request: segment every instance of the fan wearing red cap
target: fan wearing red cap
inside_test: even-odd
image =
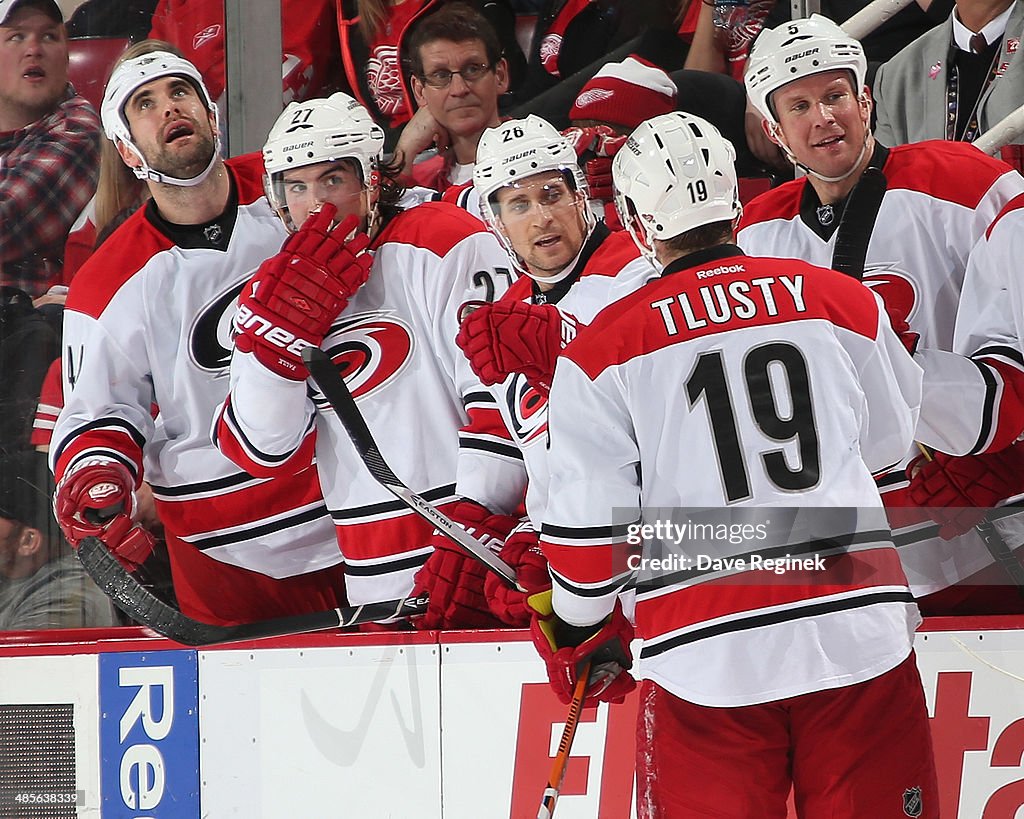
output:
[[[605,221],[613,230],[622,228],[612,204],[611,160],[624,142],[627,134],[645,120],[677,109],[677,86],[663,70],[636,55],[631,55],[624,60],[603,66],[584,86],[570,109],[569,116],[573,126],[563,133],[573,144],[586,175],[592,199],[605,202]]]

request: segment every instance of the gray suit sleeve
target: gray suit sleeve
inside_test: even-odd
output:
[[[874,106],[876,117],[876,124],[874,130],[874,137],[884,145],[892,147],[895,143],[891,121],[891,117],[882,88],[883,88],[885,70],[887,63],[879,67],[875,77],[873,92]]]

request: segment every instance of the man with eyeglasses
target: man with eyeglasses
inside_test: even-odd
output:
[[[489,386],[508,429],[523,454],[528,480],[526,505],[529,521],[508,537],[500,555],[516,569],[521,584],[530,592],[549,586],[546,564],[537,547],[539,523],[543,518],[548,488],[547,395],[558,352],[574,337],[581,322],[590,322],[600,310],[656,277],[656,271],[624,231],[613,232],[594,217],[588,205],[588,187],[572,143],[545,120],[532,115],[524,119],[510,120],[484,132],[479,143],[473,182],[485,223],[504,245],[521,276],[498,302],[479,306],[463,319],[457,341],[482,383]],[[525,626],[531,621],[524,594],[507,588],[488,575],[484,587],[491,613],[510,626]]]
[[[396,146],[395,155],[402,158],[404,175],[416,184],[442,191],[471,180],[478,143],[485,129],[499,125],[498,99],[509,87],[508,67],[497,35],[488,21],[471,7],[457,3],[444,7],[418,24],[409,41],[413,93],[420,108],[405,128]],[[435,145],[439,148],[438,157],[413,165],[416,156]]]

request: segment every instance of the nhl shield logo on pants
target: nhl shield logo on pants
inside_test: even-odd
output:
[[[913,787],[904,791],[903,796],[903,810],[907,817],[917,817],[921,816],[923,808],[922,806],[921,787]]]

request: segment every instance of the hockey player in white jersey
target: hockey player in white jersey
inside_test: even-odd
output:
[[[227,394],[231,320],[239,291],[261,262],[278,251],[286,234],[262,193],[262,162],[257,154],[221,161],[216,110],[194,65],[148,41],[113,70],[101,108],[104,129],[129,167],[148,184],[152,199],[110,237],[75,277],[66,303],[63,366],[65,405],[56,424],[51,451],[58,485],[54,505],[59,522],[73,545],[86,536],[98,536],[129,570],[145,560],[153,539],[134,524],[135,490],[144,479],[150,483],[165,533],[177,599],[186,615],[213,623],[230,624],[283,615],[327,610],[345,604],[343,567],[314,470],[276,480],[252,477],[222,456],[212,444],[209,429],[217,407]]]
[[[222,451],[253,475],[274,475],[306,468],[315,456],[321,484],[347,564],[349,598],[355,604],[398,599],[416,590],[430,593],[430,609],[417,623],[431,629],[495,625],[483,596],[484,569],[381,487],[369,474],[334,412],[310,385],[296,345],[277,346],[274,339],[296,338],[327,351],[343,374],[385,458],[404,483],[496,548],[517,520],[507,515],[521,502],[526,478],[521,456],[502,423],[492,396],[484,389],[455,345],[460,304],[506,290],[511,276],[507,255],[480,222],[452,204],[431,202],[403,211],[395,206],[401,193],[381,161],[384,133],[357,102],[340,92],[329,98],[290,104],[272,129],[264,150],[270,199],[293,235],[280,254],[266,262],[240,297],[229,394],[216,425],[215,437]]]
[[[483,383],[490,386],[506,424],[523,453],[528,475],[526,506],[529,519],[507,541],[500,556],[518,569],[520,584],[534,589],[549,585],[546,568],[536,544],[547,492],[547,395],[558,352],[602,308],[641,286],[657,274],[625,232],[612,233],[603,222],[597,222],[588,206],[588,186],[572,144],[544,119],[531,115],[524,119],[510,120],[484,132],[479,144],[473,182],[487,225],[504,244],[516,268],[523,274],[498,302],[482,305],[463,320],[457,341]],[[523,594],[506,586],[496,575],[488,575],[486,589],[491,610],[507,625],[526,626],[531,618]]]
[[[1006,165],[965,144],[938,141],[887,148],[876,141],[870,131],[871,97],[864,83],[867,63],[861,45],[826,18],[817,15],[762,32],[753,48],[745,79],[749,98],[762,117],[766,133],[807,176],[769,191],[748,204],[738,233],[740,245],[753,254],[799,258],[838,269],[860,279],[882,296],[895,326],[910,324],[905,336],[926,373],[917,440],[940,451],[973,458],[976,453],[1002,449],[1015,440],[1024,424],[1024,412],[1018,399],[1022,372],[997,355],[977,355],[970,359],[953,353],[953,330],[969,254],[1004,205],[1024,190],[1024,179]],[[910,582],[926,614],[973,613],[1024,611],[1020,596],[1008,585],[997,591],[972,576],[993,562],[980,536],[971,530],[952,541],[944,540],[930,518],[945,519],[945,510],[917,506],[908,483],[918,466],[906,467],[921,454],[915,445],[897,468],[879,478]],[[1008,541],[1024,541],[1024,524],[1006,516],[996,523]],[[968,461],[958,465],[972,472],[986,468]],[[943,526],[942,535],[952,536],[951,527]]]
[[[707,121],[677,111],[639,125],[613,163],[617,208],[626,227],[663,268],[661,277],[603,311],[563,352],[556,367],[549,407],[551,483],[540,542],[554,578],[550,609],[542,607],[531,628],[555,690],[565,697],[588,659],[602,666],[591,698],[618,698],[634,684],[624,669],[608,684],[608,672],[628,668],[632,620],[643,643],[635,673],[643,681],[638,715],[637,804],[639,817],[785,817],[791,785],[801,819],[861,819],[868,816],[938,816],[938,796],[923,692],[912,651],[912,632],[920,620],[890,537],[871,472],[900,459],[911,440],[920,398],[921,372],[890,327],[879,298],[841,274],[799,261],[746,256],[732,241],[739,208],[732,147]],[[684,561],[644,564],[658,545],[642,533],[654,509],[707,510],[769,525],[776,518],[792,518],[796,506],[800,515],[849,507],[834,542],[783,540],[787,556],[821,548],[817,569],[798,562],[785,577],[757,569],[761,556],[781,552],[779,541],[738,538],[702,548],[705,559],[715,547],[733,568],[701,569]],[[618,599],[635,576],[637,587]]]

